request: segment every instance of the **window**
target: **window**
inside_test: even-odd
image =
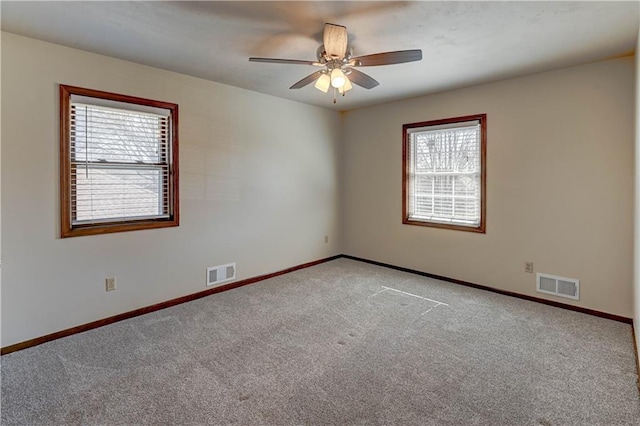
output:
[[[175,226],[179,225],[178,191],[178,105],[170,103],[144,99],[69,86],[60,85],[61,143],[60,155],[61,236],[66,237]]]
[[[486,114],[470,116],[407,124],[403,125],[403,223],[408,224],[485,233],[485,200]]]

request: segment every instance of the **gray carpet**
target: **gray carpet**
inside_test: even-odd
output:
[[[164,425],[213,424],[288,425],[292,424],[515,425],[640,425],[640,407],[630,325],[348,260],[338,260],[21,351],[2,357],[2,425],[88,424],[119,425],[160,424]]]

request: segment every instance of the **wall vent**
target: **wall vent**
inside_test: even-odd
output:
[[[206,282],[206,286],[216,286],[228,281],[232,280],[236,278],[236,263],[231,263],[229,264],[212,267],[207,268]]]
[[[579,280],[575,279],[556,276],[547,274],[537,273],[537,286],[536,290],[539,292],[572,299],[579,300]]]

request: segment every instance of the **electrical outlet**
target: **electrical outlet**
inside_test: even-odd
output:
[[[325,235],[324,240],[325,243],[328,243],[329,242],[329,238],[328,235]]]
[[[105,280],[106,291],[115,291],[116,289],[116,281],[115,277],[110,277]]]
[[[525,262],[525,272],[528,273],[533,273],[533,262]]]

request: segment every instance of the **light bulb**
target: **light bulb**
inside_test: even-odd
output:
[[[336,68],[332,70],[331,75],[331,85],[335,88],[340,88],[345,85],[346,79],[346,77],[340,68]]]
[[[331,81],[330,77],[326,74],[322,74],[317,80],[315,84],[315,87],[320,90],[326,93],[331,83]]]

